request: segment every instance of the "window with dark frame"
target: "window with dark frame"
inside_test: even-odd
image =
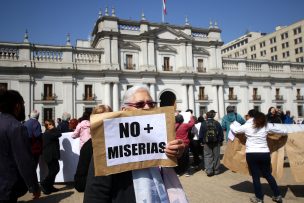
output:
[[[43,99],[46,100],[52,100],[54,99],[53,94],[53,85],[51,84],[44,84],[44,95]]]
[[[129,54],[127,54],[126,57],[126,69],[132,70],[133,68],[133,55]]]
[[[8,90],[8,83],[0,83],[0,90]]]
[[[54,115],[53,108],[43,108],[43,124],[45,120],[54,120],[53,115]]]
[[[170,71],[170,57],[164,57],[164,61],[163,68],[164,71]]]
[[[94,86],[90,85],[87,85],[89,84],[85,85],[85,89],[84,100],[93,100],[93,88],[92,87]]]

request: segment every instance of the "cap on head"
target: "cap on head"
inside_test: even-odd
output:
[[[208,119],[209,118],[214,118],[217,112],[213,110],[210,110],[210,111],[206,113]]]

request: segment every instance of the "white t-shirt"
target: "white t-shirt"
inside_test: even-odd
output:
[[[268,124],[266,127],[260,128],[258,129],[254,128],[253,118],[252,118],[248,120],[247,121],[244,125],[240,126],[231,125],[230,128],[231,131],[236,134],[240,133],[244,133],[247,138],[246,143],[246,153],[263,152],[269,152],[269,150],[267,142],[267,136],[269,132],[272,132],[278,134],[287,134],[287,133],[286,129],[276,127],[276,126],[272,124]]]

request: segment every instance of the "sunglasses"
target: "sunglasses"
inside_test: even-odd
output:
[[[141,102],[131,103],[125,103],[126,105],[140,109],[144,108],[147,104],[148,105],[150,109],[151,108],[155,108],[157,104],[157,102],[149,101],[139,101]]]

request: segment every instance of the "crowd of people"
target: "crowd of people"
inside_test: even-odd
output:
[[[168,143],[165,149],[167,157],[177,157],[177,166],[173,168],[162,168],[156,167],[119,173],[106,176],[94,176],[94,161],[92,157],[93,152],[90,128],[90,115],[112,112],[111,107],[106,105],[98,105],[90,112],[85,111],[80,119],[71,118],[71,114],[64,112],[61,118],[56,119],[57,125],[54,120],[44,120],[45,131],[43,133],[39,118],[39,112],[35,109],[29,114],[29,118],[25,121],[25,111],[23,98],[17,91],[9,90],[0,92],[0,162],[5,163],[0,166],[0,202],[14,202],[28,191],[33,193],[33,198],[39,198],[41,191],[46,195],[59,191],[54,186],[55,178],[59,171],[60,148],[59,139],[64,132],[70,132],[73,139],[79,138],[79,145],[80,153],[78,165],[74,177],[75,189],[80,192],[84,192],[84,202],[155,202],[173,202],[177,200],[181,202],[187,202],[186,197],[183,191],[179,189],[179,194],[172,194],[167,190],[164,175],[173,179],[181,175],[190,176],[197,171],[203,170],[209,178],[220,173],[220,149],[224,142],[229,140],[228,133],[244,133],[247,138],[246,145],[246,159],[252,176],[255,194],[250,202],[263,202],[263,195],[260,182],[260,171],[268,181],[274,193],[273,201],[282,203],[282,197],[276,182],[271,174],[270,161],[270,154],[266,139],[268,131],[284,134],[287,133],[266,123],[274,123],[295,124],[289,110],[284,114],[281,110],[271,106],[266,115],[256,110],[250,110],[246,116],[239,115],[233,106],[226,107],[227,113],[219,123],[215,118],[217,112],[212,110],[196,118],[191,109],[185,110],[188,113],[176,112],[175,122],[176,139]],[[137,109],[148,110],[156,107],[157,103],[152,98],[146,86],[140,85],[128,89],[123,98],[121,111],[129,111]],[[38,184],[36,170],[41,155],[48,168],[48,175]],[[174,97],[171,101],[162,101],[160,106],[176,106]],[[238,125],[234,125],[235,121]]]

